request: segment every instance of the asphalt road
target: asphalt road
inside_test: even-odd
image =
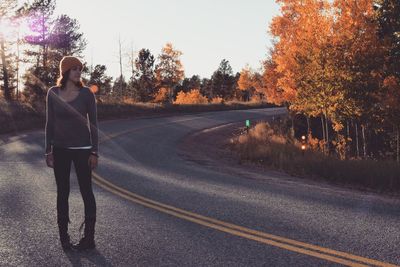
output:
[[[99,166],[94,172],[94,188],[97,205],[96,251],[64,253],[59,243],[56,222],[56,186],[52,169],[46,166],[43,154],[44,148],[44,131],[33,131],[21,133],[18,137],[3,138],[0,151],[0,266],[342,266],[379,266],[400,265],[400,199],[380,196],[372,193],[353,191],[324,184],[310,183],[300,179],[291,179],[272,173],[265,173],[262,179],[249,179],[241,172],[235,173],[187,160],[181,156],[177,148],[184,137],[206,128],[237,121],[243,121],[248,118],[262,120],[283,111],[273,109],[211,112],[189,115],[119,120],[100,122]],[[78,227],[83,218],[83,206],[74,168],[71,172],[70,214],[71,218],[70,232],[74,242],[79,238]]]

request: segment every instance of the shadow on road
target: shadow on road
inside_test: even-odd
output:
[[[95,250],[81,252],[79,251],[70,251],[65,253],[72,265],[72,266],[77,267],[84,266],[88,265],[84,262],[82,265],[82,259],[86,259],[85,258],[96,266],[112,266],[112,265],[97,249],[93,249]]]

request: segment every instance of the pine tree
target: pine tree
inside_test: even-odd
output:
[[[131,85],[135,91],[135,95],[137,100],[143,102],[147,102],[153,99],[156,92],[155,77],[154,67],[155,59],[151,53],[149,49],[142,48],[139,52],[138,56],[135,60],[135,66],[132,77],[131,81]]]
[[[0,73],[0,78],[2,82],[2,86],[0,88],[3,93],[5,99],[9,101],[13,99],[13,94],[17,80],[16,73],[16,58],[15,54],[11,51],[11,47],[19,40],[10,40],[15,39],[10,36],[7,36],[7,32],[12,28],[12,21],[16,16],[17,1],[13,0],[5,0],[0,2],[0,29],[4,29],[5,31],[0,30],[0,66],[1,64]]]
[[[39,99],[43,101],[48,88],[54,85],[59,75],[59,63],[63,56],[69,55],[80,56],[86,45],[86,41],[83,36],[83,34],[78,32],[80,27],[78,21],[65,15],[61,15],[54,20],[52,16],[55,8],[55,1],[51,0],[36,0],[30,5],[26,5],[22,12],[28,19],[33,34],[25,37],[26,43],[29,45],[25,52],[26,56],[31,59],[30,63],[33,63],[24,76],[25,84],[24,96],[32,101]]]
[[[201,87],[201,81],[199,76],[197,75],[193,75],[193,76],[189,78],[185,78],[182,82],[182,84],[177,86],[176,92],[178,92],[182,91],[186,93],[193,89],[197,88],[197,89]],[[176,96],[177,95],[172,96],[175,98]]]
[[[111,85],[112,79],[112,77],[106,75],[106,69],[107,69],[105,65],[96,65],[90,73],[90,77],[88,83],[89,86],[93,85],[97,86],[98,89],[97,94],[100,95],[109,95],[111,91],[112,87]]]
[[[211,98],[220,97],[226,100],[229,100],[233,98],[236,87],[236,83],[239,76],[234,76],[232,69],[228,60],[223,59],[220,64],[218,69],[214,72],[211,78],[211,85],[212,89],[211,94]]]

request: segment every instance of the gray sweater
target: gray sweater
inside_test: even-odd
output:
[[[87,87],[82,87],[79,91],[78,97],[68,102],[62,99],[59,95],[60,87],[53,87],[48,90],[46,98],[46,116],[45,135],[46,153],[52,151],[52,146],[62,147],[66,148],[69,147],[92,146],[91,151],[98,152],[98,139],[97,112],[96,99],[94,93]]]

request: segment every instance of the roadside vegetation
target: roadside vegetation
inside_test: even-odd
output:
[[[264,102],[254,102],[232,101],[228,101],[220,103],[193,103],[187,102],[183,104],[143,103],[130,101],[128,98],[126,101],[100,99],[97,106],[98,120],[124,118],[132,118],[150,116],[161,114],[176,114],[213,111],[239,109],[246,109],[271,107],[274,105]],[[0,99],[0,134],[9,133],[18,133],[19,131],[33,129],[44,129],[45,123],[45,106],[41,104],[33,105],[30,103],[8,102]]]
[[[358,188],[371,189],[375,191],[396,192],[400,192],[400,165],[393,161],[386,160],[382,161],[370,159],[361,159],[351,158],[344,160],[333,154],[328,155],[321,150],[321,145],[317,139],[308,139],[306,142],[306,148],[303,153],[302,147],[303,143],[300,138],[295,138],[291,133],[289,124],[281,121],[273,122],[259,122],[247,132],[246,131],[230,140],[230,149],[237,154],[242,162],[246,162],[264,166],[270,169],[283,171],[291,175],[308,178],[317,179],[322,179],[332,183]]]

